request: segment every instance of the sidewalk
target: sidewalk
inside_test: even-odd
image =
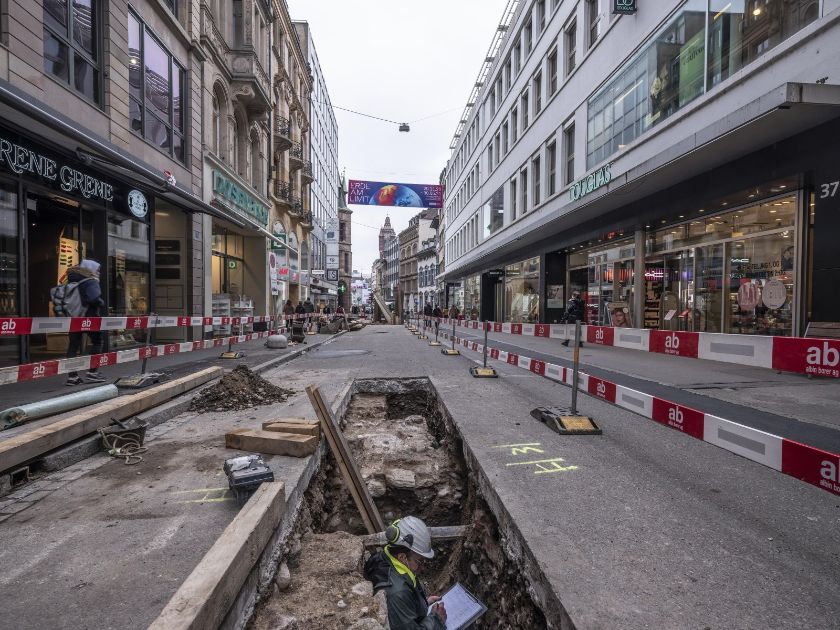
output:
[[[816,378],[764,369],[705,360],[648,353],[629,349],[585,343],[580,354],[581,370],[617,383],[772,433],[840,453],[840,380]],[[573,349],[562,346],[561,340],[489,332],[489,346],[566,366],[572,366]],[[483,333],[456,327],[457,337],[483,342]],[[464,355],[480,360],[480,355],[466,350]],[[495,368],[499,361],[487,360]]]
[[[147,371],[164,373],[169,379],[180,377],[199,369],[218,365],[230,369],[240,362],[252,367],[273,358],[285,355],[305,345],[290,345],[286,350],[273,350],[265,347],[265,338],[232,345],[232,350],[245,353],[245,357],[237,360],[219,359],[220,355],[227,347],[200,350],[182,354],[175,354],[156,357],[148,360]],[[67,387],[65,383],[68,376],[61,375],[42,379],[0,386],[0,409],[6,409],[10,407],[79,391],[84,389],[103,385],[103,383],[86,384],[81,386]],[[140,372],[142,363],[137,361],[132,363],[118,364],[102,368],[101,372],[107,379],[106,383],[112,383],[121,377],[135,375]],[[313,344],[324,339],[325,335],[306,336],[308,344]]]
[[[834,495],[598,400],[582,395],[580,410],[596,419],[605,432],[601,437],[560,437],[528,416],[532,407],[569,404],[569,388],[514,367],[496,363],[500,379],[477,380],[469,376],[470,355],[448,358],[399,327],[376,327],[338,337],[325,346],[266,373],[267,379],[299,391],[284,407],[226,414],[185,414],[158,427],[145,462],[132,468],[115,461],[83,461],[54,491],[34,498],[31,505],[0,523],[0,606],[18,628],[144,628],[155,617],[236,512],[235,505],[222,493],[223,432],[232,425],[253,427],[270,414],[313,416],[302,388],[309,383],[321,384],[328,401],[352,378],[430,377],[459,431],[479,485],[501,524],[520,532],[565,611],[577,628],[831,628],[840,616],[840,593],[834,587],[840,550],[840,515]],[[270,463],[290,494],[307,461],[273,456]],[[546,473],[529,460],[560,457],[564,464]]]

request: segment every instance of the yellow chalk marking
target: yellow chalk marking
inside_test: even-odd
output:
[[[225,487],[217,488],[204,488],[189,490],[174,491],[173,494],[198,494],[203,493],[204,496],[198,499],[178,501],[177,503],[211,503],[229,501],[235,499],[229,493],[229,488]],[[213,495],[220,495],[218,496],[211,496]]]
[[[229,489],[226,487],[219,487],[217,488],[204,488],[187,490],[173,491],[174,494],[196,493],[203,492],[211,492],[226,491]]]
[[[530,452],[543,454],[545,450],[535,447],[527,446],[525,447],[517,447],[511,449],[511,455],[524,455]]]
[[[534,474],[539,474],[561,472],[577,470],[579,467],[574,465],[565,467],[561,466],[557,463],[555,463],[552,468],[547,468],[540,464],[536,465],[540,470],[535,471]]]
[[[516,444],[496,445],[491,448],[505,448],[524,447],[535,446],[539,446],[542,444],[537,442],[538,443],[528,443]]]
[[[524,462],[515,462],[507,463],[506,466],[532,465],[544,463],[560,462],[565,461],[562,457],[557,457],[557,458],[537,460],[528,461]]]
[[[224,497],[214,498],[206,498],[191,500],[180,501],[176,503],[182,504],[201,503],[216,503],[229,501],[233,501],[235,497],[229,496]]]

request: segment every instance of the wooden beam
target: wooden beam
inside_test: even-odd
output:
[[[433,541],[442,542],[456,540],[465,537],[472,530],[472,525],[461,525],[457,526],[450,526],[430,527],[431,537]],[[384,530],[373,534],[366,535],[362,537],[362,542],[365,547],[379,547],[387,544],[386,536]]]
[[[227,448],[270,454],[297,457],[305,457],[315,452],[318,442],[317,437],[305,435],[239,428],[227,432],[225,436],[225,444]]]
[[[283,482],[267,482],[261,484],[173,596],[148,630],[200,630],[219,627],[279,524],[285,511],[285,491]]]
[[[9,439],[0,441],[0,471],[4,471],[36,458],[54,449],[95,432],[98,428],[110,425],[113,419],[124,420],[158,405],[212,380],[223,376],[223,367],[211,367],[178,379],[166,382],[134,394],[122,396],[82,409],[70,416],[52,423],[17,435]]]
[[[319,419],[324,434],[338,464],[343,479],[349,491],[369,533],[385,530],[384,522],[357,467],[354,459],[342,431],[322,397],[318,388],[311,385],[306,388],[307,393]]]
[[[284,420],[272,421],[263,422],[262,427],[263,431],[269,431],[296,434],[320,437],[320,427],[317,421],[309,423],[295,423]]]

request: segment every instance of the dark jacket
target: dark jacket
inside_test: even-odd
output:
[[[79,283],[78,288],[82,304],[88,307],[84,315],[93,317],[100,316],[101,309],[104,305],[101,288],[98,278],[91,272],[87,269],[77,266],[69,268],[67,278],[69,282]]]
[[[579,320],[584,321],[584,303],[582,299],[572,296],[567,303],[565,318],[566,323],[574,323]]]
[[[294,312],[297,314],[305,314],[305,308],[303,304],[299,303],[295,308]]]
[[[446,625],[436,614],[428,615],[427,596],[420,580],[416,577],[416,587],[408,575],[400,575],[383,552],[378,552],[370,557],[365,564],[364,577],[373,584],[373,592],[384,591],[386,595],[389,625],[392,630],[446,630]]]
[[[437,318],[441,318],[443,316],[442,312],[440,308],[436,306],[433,310],[432,315]]]
[[[310,301],[305,301],[303,305],[306,313],[312,313],[315,311],[315,307],[313,303]]]
[[[423,311],[425,316],[432,316],[433,309],[432,309],[431,305],[427,304],[426,304]]]

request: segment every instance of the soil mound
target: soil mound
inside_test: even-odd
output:
[[[191,411],[205,412],[212,411],[235,411],[273,403],[285,401],[294,391],[277,386],[267,381],[255,373],[244,364],[238,366],[232,371],[228,373],[216,384],[204,390],[193,399],[190,406]]]

